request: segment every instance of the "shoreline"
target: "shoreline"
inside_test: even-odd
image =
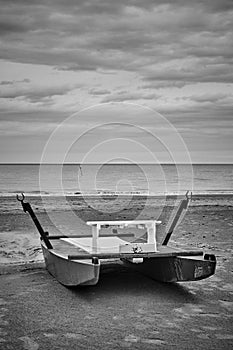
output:
[[[35,191],[27,192],[23,191],[13,192],[0,192],[0,198],[6,198],[13,197],[15,200],[17,195],[24,193],[25,197],[42,197],[40,198],[47,197],[69,197],[82,198],[89,197],[94,199],[97,198],[105,197],[109,198],[114,197],[126,198],[131,197],[135,198],[139,197],[139,198],[143,197],[150,198],[171,198],[175,197],[182,198],[187,192],[192,195],[193,198],[204,197],[210,197],[214,196],[218,197],[225,196],[233,196],[233,189],[222,189],[220,190],[199,190],[195,191],[191,190],[184,190],[177,192],[165,192],[149,193],[136,191],[130,192],[115,192],[110,190],[105,191],[105,190],[101,191],[85,192],[66,192],[62,193],[58,192],[47,192]]]

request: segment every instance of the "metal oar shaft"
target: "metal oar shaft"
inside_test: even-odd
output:
[[[203,255],[203,251],[198,250],[188,251],[177,251],[173,250],[175,251],[148,252],[142,253],[95,253],[91,254],[89,253],[81,254],[83,253],[77,254],[69,254],[68,257],[69,260],[81,260],[90,259],[94,257],[101,259],[108,259],[121,258],[125,259],[140,258],[156,258],[186,256],[199,256]]]
[[[47,234],[43,229],[32,208],[31,207],[30,203],[26,202],[25,204],[24,200],[24,196],[22,193],[22,198],[21,200],[17,194],[17,199],[20,201],[23,208],[24,212],[28,212],[32,219],[40,234],[41,238],[45,243],[48,249],[53,249],[53,247],[49,240],[47,236]]]
[[[168,243],[174,230],[177,225],[183,211],[186,210],[187,210],[190,199],[188,196],[188,191],[186,194],[186,198],[182,200],[181,201],[172,220],[166,233],[166,235],[162,243],[162,245],[166,246]]]

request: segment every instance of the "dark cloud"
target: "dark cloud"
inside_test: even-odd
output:
[[[10,85],[14,84],[14,81],[2,81],[1,80],[0,85]]]
[[[0,84],[1,85],[14,85],[16,83],[30,83],[30,79],[24,78],[26,79],[20,80],[12,80],[8,81],[10,80],[5,81],[1,81]]]
[[[216,12],[220,12],[229,11],[233,9],[233,4],[232,0],[220,0],[222,1],[216,0],[203,0],[199,2],[205,7],[211,10]]]
[[[149,81],[145,84],[140,86],[139,89],[159,89],[168,88],[172,88],[176,87],[177,88],[181,88],[185,86],[186,85],[191,84],[191,82],[183,81],[167,80],[151,79],[151,81]],[[146,80],[147,81],[146,77],[144,80]]]
[[[16,33],[20,32],[24,32],[28,31],[29,28],[23,24],[14,23],[6,22],[0,22],[0,36],[16,32]]]
[[[161,97],[161,96],[154,93],[142,94],[144,93],[136,92],[130,92],[120,91],[122,92],[115,93],[105,97],[106,98],[103,98],[101,102],[103,103],[110,102],[122,102],[140,100],[156,100]]]
[[[215,105],[219,102],[224,101],[222,100],[229,98],[227,97],[232,97],[232,102],[233,100],[233,94],[231,95],[224,93],[204,93],[206,94],[198,95],[192,95],[187,98],[188,99],[196,102],[205,103],[214,103]]]
[[[49,65],[55,67],[59,70],[78,71],[86,70],[91,71],[95,71],[100,68],[107,69],[122,69],[126,68],[127,64],[127,59],[122,54],[118,57],[113,55],[109,56],[107,53],[103,54],[99,52],[93,51],[91,53],[85,50],[78,49],[68,50],[62,48],[50,49],[42,50],[37,48],[29,49],[24,49],[12,47],[7,47],[5,50],[0,52],[0,59],[7,60],[14,62],[21,62],[31,64],[38,64]]]
[[[171,86],[178,82],[182,82],[185,84],[196,83],[200,82],[205,83],[211,83],[215,82],[222,83],[233,83],[233,71],[231,66],[226,64],[220,64],[212,65],[204,64],[204,62],[198,62],[198,64],[193,63],[193,67],[178,67],[171,69],[166,67],[158,69],[155,69],[143,79],[146,81],[165,81],[170,82]]]
[[[62,85],[58,86],[39,86],[35,87],[31,86],[26,86],[22,87],[17,85],[9,89],[0,91],[0,98],[11,99],[23,97],[25,99],[27,99],[33,102],[39,101],[44,98],[49,98],[53,96],[60,95],[64,95],[68,92],[74,89],[75,86],[66,86]]]
[[[2,133],[6,138],[4,145],[5,149],[14,148],[15,160],[30,147],[15,149],[15,135],[20,135],[20,141],[26,135],[31,137],[30,145],[34,145],[36,140],[41,139],[67,116],[65,112],[93,102],[134,102],[151,106],[171,121],[186,138],[189,143],[191,137],[194,149],[206,150],[207,140],[214,136],[214,142],[209,143],[209,149],[218,151],[222,144],[228,143],[225,149],[229,150],[232,145],[232,114],[233,98],[229,91],[233,80],[233,30],[232,26],[233,0],[127,0],[95,0],[37,0],[0,0],[0,34],[1,44],[0,57],[9,71],[4,73],[0,85],[0,118]],[[92,118],[103,118],[97,115]],[[80,85],[73,85],[78,81]]]
[[[5,1],[1,0],[0,30],[2,27],[2,49],[0,53],[0,58],[4,60],[35,65],[39,64],[52,66],[58,70],[75,71],[105,72],[110,71],[127,71],[135,73],[142,82],[141,87],[145,89],[173,88],[195,83],[233,83],[233,66],[233,32],[232,27],[233,1],[203,0],[192,1],[182,0],[169,1],[157,0],[143,0],[116,1],[102,0],[96,1],[84,0],[80,1],[72,0],[47,1],[43,0],[35,2],[25,0],[13,1]],[[118,94],[105,97],[119,100],[123,97]],[[10,92],[8,96],[14,96],[14,92]]]
[[[60,71],[97,71],[96,62],[94,63],[96,64],[91,64],[91,62],[81,63],[81,62],[77,64],[67,63],[63,66],[56,66],[55,68]]]
[[[152,74],[154,69],[153,64],[164,62],[170,63],[173,59],[181,59],[187,57],[210,57],[217,60],[222,57],[223,64],[227,58],[229,64],[233,54],[232,43],[232,1],[180,1],[128,1],[110,1],[106,0],[98,1],[45,1],[33,2],[20,0],[11,5],[11,1],[1,1],[1,7],[2,11],[3,47],[0,58],[16,62],[51,65],[64,70],[79,70],[118,69],[134,71],[143,76],[145,66]],[[190,67],[190,76],[192,71]]]
[[[96,96],[107,95],[111,93],[109,90],[103,89],[96,89],[94,88],[89,90],[89,94]]]

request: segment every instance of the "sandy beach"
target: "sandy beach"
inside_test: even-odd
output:
[[[0,33],[1,37],[0,84],[0,350],[177,350],[233,350],[233,75],[233,0],[117,1],[98,0],[94,1],[24,1],[1,0]],[[169,283],[158,281],[183,281]]]
[[[233,343],[233,328],[232,324],[233,312],[233,241],[232,237],[233,225],[233,201],[231,196],[222,198],[217,196],[209,198],[194,198],[185,217],[171,239],[172,245],[203,248],[207,252],[215,254],[217,258],[216,274],[208,279],[197,282],[174,284],[161,284],[119,266],[113,271],[102,275],[97,286],[85,288],[66,289],[44,270],[38,235],[28,215],[24,214],[19,207],[13,215],[6,207],[0,214],[0,268],[1,272],[0,279],[1,290],[0,309],[1,318],[0,329],[0,347],[7,349],[120,349],[128,348],[137,349],[173,348],[182,349],[229,349]],[[101,219],[117,218],[132,219],[143,213],[146,218],[154,218],[160,204],[153,200],[146,202],[138,199],[131,202],[127,209],[112,213],[102,214]],[[84,221],[98,219],[98,212],[76,198],[74,198],[75,208]],[[33,204],[33,198],[30,204],[35,205],[36,211],[45,229],[52,233],[56,231],[38,198]],[[163,237],[166,223],[173,208],[171,199],[159,218],[164,222],[158,229],[158,240]],[[59,231],[66,228],[65,212],[57,210],[56,215],[62,219]],[[105,201],[103,205],[111,205]]]

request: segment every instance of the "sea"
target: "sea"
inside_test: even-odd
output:
[[[7,212],[13,213],[21,209],[16,200],[16,195],[23,193],[26,197],[43,198],[46,203],[49,210],[66,209],[62,198],[77,198],[83,196],[87,199],[94,197],[97,201],[99,197],[110,198],[115,195],[122,196],[142,196],[167,198],[169,196],[184,196],[188,190],[192,194],[193,198],[198,197],[200,205],[207,200],[213,204],[213,199],[217,196],[222,199],[222,205],[227,205],[232,202],[233,194],[233,164],[202,164],[188,165],[180,164],[176,165],[172,164],[94,164],[47,164],[43,165],[37,164],[0,164],[0,213]]]
[[[36,164],[0,164],[0,196],[14,196],[19,193],[24,193],[28,195],[42,195],[46,196],[73,195],[88,194],[86,195],[134,194],[163,195],[182,194],[189,190],[196,194],[204,194],[208,195],[223,194],[233,194],[233,164],[202,164],[188,165],[180,164],[176,165],[172,164],[103,164],[66,164],[62,165],[56,164],[48,164],[44,165]]]

